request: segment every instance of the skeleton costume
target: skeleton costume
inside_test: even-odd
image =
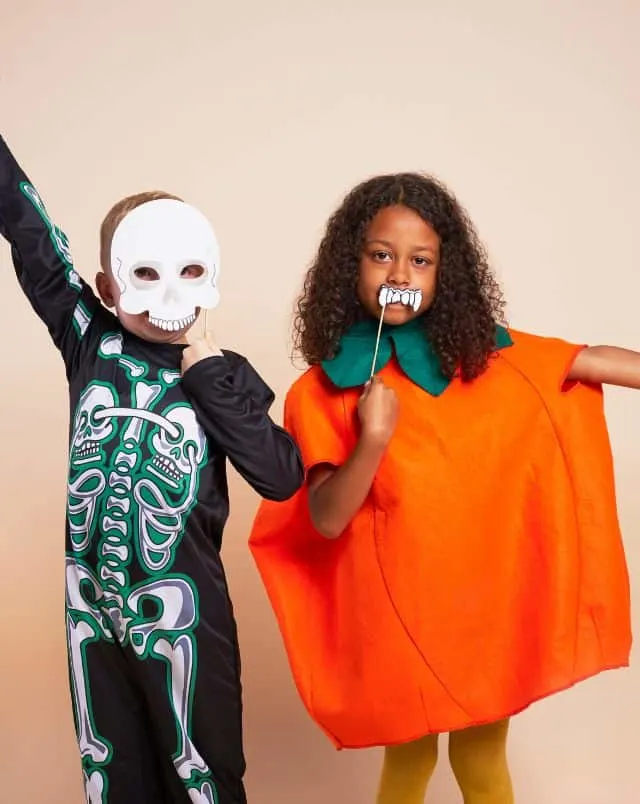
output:
[[[240,667],[234,618],[219,552],[229,507],[225,463],[227,459],[260,495],[271,500],[284,500],[296,492],[304,478],[296,442],[267,416],[274,396],[245,358],[232,352],[199,361],[181,377],[182,345],[148,343],[125,330],[75,271],[66,236],[51,222],[40,197],[0,137],[0,232],[9,242],[18,279],[32,307],[45,324],[64,361],[70,392],[70,445],[66,539],[66,620],[71,688],[87,798],[91,804],[157,804],[188,801],[227,804],[244,802]]]

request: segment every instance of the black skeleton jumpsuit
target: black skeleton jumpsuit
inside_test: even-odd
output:
[[[229,506],[225,466],[227,459],[262,497],[283,501],[303,484],[303,467],[295,441],[268,417],[274,396],[245,358],[232,352],[202,360],[180,377],[182,346],[149,343],[125,331],[74,270],[66,236],[51,222],[40,197],[0,137],[0,232],[9,241],[19,282],[35,312],[43,320],[64,361],[70,394],[70,442],[66,536],[66,620],[71,690],[88,803],[157,804],[164,802],[245,803],[240,669],[235,622],[219,552]]]

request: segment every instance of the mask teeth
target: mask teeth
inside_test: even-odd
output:
[[[379,290],[378,302],[381,307],[385,305],[394,304],[401,304],[405,306],[410,307],[417,313],[422,303],[422,291],[418,289],[415,290],[411,289],[400,290],[384,285]]]
[[[150,316],[149,321],[152,325],[164,331],[178,331],[192,324],[195,320],[195,314],[192,314],[184,318],[168,320]]]

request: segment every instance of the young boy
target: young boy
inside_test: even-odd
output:
[[[0,233],[9,241],[19,282],[62,356],[69,385],[71,414],[66,541],[66,620],[71,688],[87,798],[89,804],[150,804],[189,802],[245,803],[240,670],[235,623],[219,552],[229,506],[225,468],[226,458],[262,497],[273,500],[289,499],[303,483],[303,470],[296,442],[267,415],[274,396],[245,358],[202,339],[187,346],[186,334],[202,308],[217,304],[218,251],[214,231],[199,212],[166,193],[147,193],[124,199],[109,212],[101,228],[101,266],[96,283],[103,305],[75,271],[65,234],[52,223],[38,194],[0,136]]]

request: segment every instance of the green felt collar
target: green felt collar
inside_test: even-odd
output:
[[[412,382],[433,396],[440,396],[451,382],[441,371],[438,358],[425,335],[422,319],[418,318],[400,326],[394,326],[383,324],[374,372],[380,371],[391,359],[394,353],[403,372]],[[356,324],[347,331],[341,339],[336,356],[321,363],[322,368],[331,381],[340,388],[352,388],[362,386],[369,380],[377,333],[378,323],[373,319],[367,319]],[[512,345],[511,337],[505,328],[496,326],[496,351]]]

